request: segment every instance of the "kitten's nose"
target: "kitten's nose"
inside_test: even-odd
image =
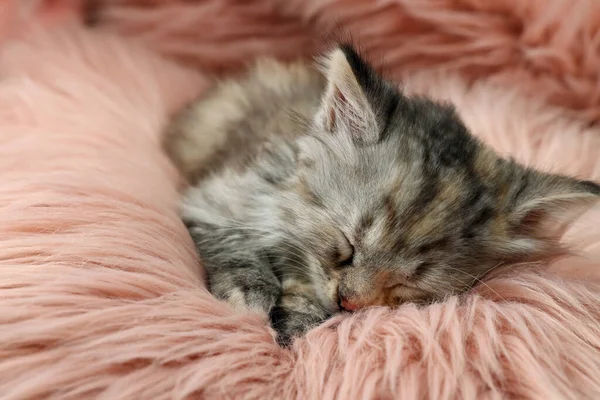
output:
[[[350,301],[342,297],[340,299],[340,305],[344,310],[349,311],[355,311],[361,308],[357,303]]]

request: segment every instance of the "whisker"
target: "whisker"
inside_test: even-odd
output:
[[[493,288],[483,281],[478,277],[460,269],[452,267],[448,265],[445,265],[446,268],[454,271],[459,272],[472,278],[477,282],[485,286],[486,287],[504,301],[508,301],[496,291]],[[493,268],[497,268],[500,264],[498,264]]]

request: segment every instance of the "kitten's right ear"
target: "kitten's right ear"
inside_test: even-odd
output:
[[[345,45],[337,48],[321,61],[323,71],[327,80],[327,86],[321,101],[321,106],[317,116],[317,121],[323,130],[329,133],[347,134],[357,143],[368,144],[377,142],[385,126],[390,109],[396,107],[398,93],[374,71],[372,67],[350,46]]]
[[[600,202],[600,185],[590,181],[584,181],[564,176],[542,173],[530,170],[523,175],[520,188],[516,187],[517,193],[514,200],[514,207],[511,213],[511,223],[523,236],[527,237],[533,253],[548,251],[546,247],[548,238],[551,245],[558,242],[568,224],[592,207]]]

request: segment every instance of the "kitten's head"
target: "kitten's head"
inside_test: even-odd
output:
[[[568,219],[571,212],[581,211],[599,199],[600,186],[591,182],[538,172],[500,158],[472,136],[451,107],[422,98],[406,97],[394,86],[383,80],[351,47],[341,47],[331,53],[322,64],[328,83],[311,127],[311,134],[298,140],[293,174],[281,182],[287,189],[280,204],[290,233],[308,253],[307,260],[316,273],[320,292],[329,304],[340,302],[345,309],[355,309],[371,305],[397,305],[406,301],[429,301],[466,290],[485,274],[499,265],[543,258],[555,254],[560,233],[548,221]]]

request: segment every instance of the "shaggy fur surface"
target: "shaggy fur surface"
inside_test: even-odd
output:
[[[563,1],[559,0],[421,0],[260,0],[251,2],[236,0],[185,1],[181,0],[104,0],[96,10],[95,20],[100,28],[134,37],[162,53],[186,63],[216,71],[235,69],[250,56],[267,53],[289,58],[315,50],[314,38],[328,37],[341,31],[357,40],[373,58],[381,58],[384,69],[395,74],[427,68],[460,73],[469,84],[485,78],[510,87],[531,98],[542,99],[596,123],[600,118],[600,3],[594,0]]]
[[[159,149],[159,134],[169,114],[208,86],[204,75],[168,60],[158,54],[218,72],[237,68],[251,54],[270,52],[286,57],[310,48],[310,31],[338,23],[365,36],[365,47],[386,53],[386,68],[406,79],[407,89],[454,101],[471,129],[498,150],[538,167],[600,180],[600,129],[591,124],[599,114],[598,85],[599,57],[585,40],[600,37],[600,19],[591,2],[582,1],[556,12],[554,2],[479,1],[399,2],[346,1],[308,2],[208,0],[198,3],[145,1],[105,2],[93,31],[63,18],[71,2],[38,2],[25,12],[35,16],[35,25],[18,20],[16,3],[3,9],[0,55],[0,376],[0,397],[8,399],[51,398],[151,399],[174,398],[375,399],[600,398],[600,206],[588,212],[569,228],[565,237],[577,255],[536,269],[513,271],[478,286],[472,293],[421,309],[408,305],[394,311],[381,308],[339,317],[314,330],[289,351],[278,348],[263,314],[236,314],[206,291],[193,247],[174,209],[177,201],[175,172]],[[522,49],[523,32],[538,32],[534,60],[551,71],[538,75],[533,65],[513,56],[500,57],[504,48]],[[513,34],[514,15],[521,16],[520,35]],[[416,66],[431,66],[414,75]]]

